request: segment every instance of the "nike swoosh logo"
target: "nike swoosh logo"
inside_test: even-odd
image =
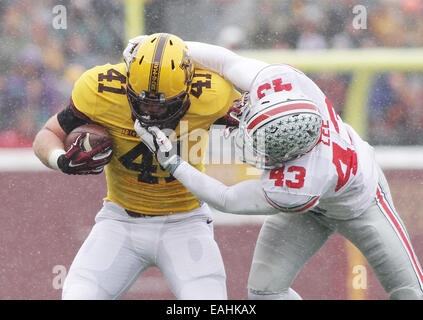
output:
[[[69,167],[76,167],[80,166],[85,165],[85,163],[75,164],[74,165],[71,161],[69,164]]]
[[[108,157],[109,157],[112,152],[111,148],[109,151],[108,149],[108,151],[97,154],[92,157],[92,160],[99,160],[104,159]]]

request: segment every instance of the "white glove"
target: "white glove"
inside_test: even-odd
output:
[[[134,122],[134,129],[137,133],[143,142],[156,157],[159,163],[164,169],[168,171],[172,174],[183,160],[176,154],[177,148],[173,148],[172,142],[166,137],[165,133],[155,126],[146,128],[141,125],[138,119]]]
[[[132,60],[132,59],[135,52],[135,48],[146,38],[149,37],[146,35],[140,35],[129,40],[128,43],[127,47],[124,49],[123,53],[123,57],[127,67]]]

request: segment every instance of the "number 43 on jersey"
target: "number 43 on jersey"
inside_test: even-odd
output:
[[[322,135],[320,143],[322,143],[332,148],[332,162],[335,166],[338,177],[338,181],[334,190],[336,192],[338,191],[347,184],[352,175],[356,175],[358,166],[357,159],[357,155],[355,150],[348,148],[344,149],[336,143],[330,140],[329,121],[323,121],[322,126]],[[282,187],[284,185],[289,188],[299,189],[304,186],[306,175],[307,175],[306,168],[299,166],[290,166],[286,167],[284,166],[280,168],[270,171],[269,179],[275,180],[274,185]],[[330,116],[331,121],[336,132],[339,134],[339,124],[337,120],[339,118],[328,99],[326,99],[326,103]],[[289,174],[289,178],[285,178],[286,174]]]

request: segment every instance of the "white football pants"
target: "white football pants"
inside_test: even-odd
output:
[[[105,202],[95,219],[95,224],[87,238],[78,252],[70,268],[63,287],[62,298],[78,300],[83,299],[116,299],[123,295],[147,268],[156,266],[160,269],[176,299],[209,299],[216,300],[227,299],[226,278],[224,267],[220,251],[214,239],[211,212],[205,203],[199,208],[190,212],[165,216],[132,218],[128,216],[122,207],[112,202]]]
[[[391,299],[423,299],[423,273],[417,257],[414,252],[407,232],[393,205],[389,188],[384,173],[380,170],[379,183],[374,202],[369,208],[358,217],[348,220],[339,220],[328,218],[322,215],[310,212],[298,215],[292,214],[279,214],[267,217],[262,227],[256,246],[251,267],[248,286],[251,298],[258,299],[258,297],[272,299],[294,299],[299,298],[289,289],[300,270],[325,243],[334,232],[338,232],[353,243],[361,252],[368,262],[383,287]]]

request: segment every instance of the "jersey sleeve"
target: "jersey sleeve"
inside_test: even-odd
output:
[[[240,98],[241,96],[240,92],[230,83],[217,74],[206,70],[196,69],[192,86],[190,93],[190,97],[194,102],[190,110],[193,113],[207,120],[211,125],[218,119],[224,116],[228,111],[234,100]]]
[[[57,119],[62,129],[68,134],[74,129],[85,124],[90,123],[92,122],[90,118],[78,111],[75,107],[72,100],[71,100],[69,105],[57,114]]]
[[[79,79],[75,82],[74,87],[72,91],[72,101],[75,108],[80,112],[93,121],[96,121],[96,116],[97,94],[98,96],[97,88],[98,82],[96,78],[96,68],[93,68],[83,73]]]
[[[269,64],[255,59],[254,59],[241,56],[225,48],[219,46],[198,42],[186,41],[187,46],[189,47],[191,56],[196,66],[205,69],[215,72],[234,85],[244,91],[248,91],[252,82],[259,71]]]
[[[222,106],[215,115],[215,120],[217,120],[222,117],[224,117],[235,100],[240,98],[241,96],[240,92],[235,89],[234,86],[227,82],[222,79],[224,83],[223,86],[225,87],[219,91],[219,97],[220,103],[218,103]]]

